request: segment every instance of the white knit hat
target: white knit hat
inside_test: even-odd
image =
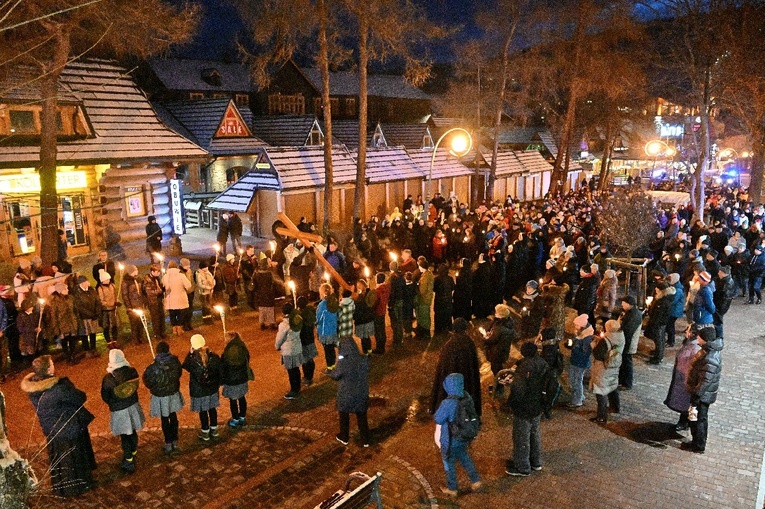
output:
[[[200,334],[195,334],[191,336],[190,340],[191,346],[194,350],[198,350],[206,345],[206,342],[204,337]]]
[[[111,349],[109,352],[109,363],[107,367],[107,372],[111,373],[115,370],[126,366],[130,366],[129,362],[126,359],[124,354],[122,350],[118,349]]]
[[[105,283],[111,280],[111,275],[104,269],[100,269],[99,272],[99,279],[101,283]]]
[[[587,314],[581,314],[574,319],[574,325],[579,328],[583,329],[587,327],[589,323]]]

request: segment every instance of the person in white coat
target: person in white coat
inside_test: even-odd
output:
[[[191,290],[192,285],[188,278],[180,271],[176,262],[172,260],[168,265],[167,272],[163,278],[163,283],[165,290],[165,305],[168,311],[174,335],[181,335],[183,332],[183,319],[185,310],[189,308],[188,296],[187,292]]]

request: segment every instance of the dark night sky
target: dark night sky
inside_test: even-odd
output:
[[[199,0],[204,8],[203,17],[199,32],[192,43],[176,51],[180,56],[209,59],[236,59],[236,37],[244,28],[236,10],[225,0]],[[473,22],[478,3],[470,0],[414,0],[425,6],[428,15],[432,20],[454,27],[460,27],[459,31],[452,40],[467,39],[478,36],[478,31]],[[442,62],[450,60],[450,47],[453,42],[447,42],[432,48],[433,57],[438,61]]]

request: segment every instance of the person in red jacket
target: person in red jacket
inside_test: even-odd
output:
[[[385,317],[390,295],[391,289],[390,283],[386,279],[386,274],[381,272],[376,275],[376,286],[375,290],[376,296],[376,300],[374,308],[374,325],[375,347],[372,353],[379,354],[384,354],[387,339],[385,325]]]

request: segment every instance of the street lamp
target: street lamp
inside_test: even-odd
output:
[[[453,155],[458,157],[462,157],[466,155],[471,151],[473,142],[472,138],[469,132],[463,128],[457,127],[448,130],[442,134],[435,144],[433,150],[429,168],[427,183],[426,198],[425,203],[430,202],[430,194],[433,168],[438,148],[440,144],[446,136],[454,132],[459,133],[451,137],[450,141],[451,145],[449,152]]]
[[[661,156],[668,158],[672,158],[677,151],[662,140],[652,140],[647,143],[644,150],[647,155],[653,158],[653,161],[650,178],[653,178],[653,173],[657,159]],[[673,187],[674,185],[674,174],[673,176]]]

